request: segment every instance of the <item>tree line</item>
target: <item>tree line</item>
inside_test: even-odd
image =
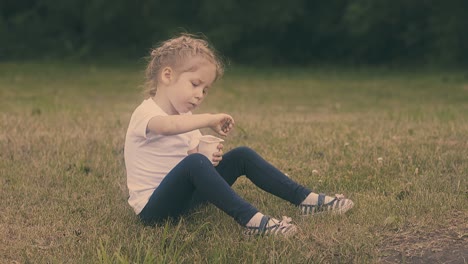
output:
[[[118,54],[122,56],[144,56],[154,44],[182,31],[193,33],[202,32],[221,53],[235,61],[251,63],[258,62],[293,64],[323,62],[377,63],[391,63],[398,62],[466,64],[468,57],[468,1],[464,0],[297,0],[195,0],[191,1],[177,0],[165,1],[157,0],[0,0],[0,60],[5,59],[40,57],[85,57]]]

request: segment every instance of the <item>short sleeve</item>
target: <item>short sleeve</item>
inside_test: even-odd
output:
[[[131,132],[134,136],[143,138],[147,139],[148,137],[147,130],[147,126],[149,122],[153,117],[158,116],[162,116],[167,115],[161,110],[156,107],[154,103],[149,101],[145,101],[141,106],[137,108],[132,117],[130,125]]]
[[[146,115],[135,121],[138,121],[136,122],[135,123],[134,132],[137,137],[144,137],[146,140],[147,136],[147,126],[149,122],[153,117],[158,116],[158,114],[156,113],[147,113]]]

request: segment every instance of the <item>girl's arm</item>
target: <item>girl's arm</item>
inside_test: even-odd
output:
[[[197,129],[209,127],[210,128],[222,136],[226,136],[232,128],[234,124],[234,120],[230,115],[224,114],[199,114],[195,115],[180,115],[158,116],[151,118],[147,126],[147,130],[151,131],[154,133],[167,136],[184,133]]]

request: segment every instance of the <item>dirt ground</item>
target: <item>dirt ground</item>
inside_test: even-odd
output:
[[[384,240],[380,256],[381,255],[380,263],[448,263],[453,264],[464,263],[468,263],[468,212],[455,212],[449,215],[447,221],[449,224],[436,229],[429,230],[416,226],[409,226],[403,230],[399,230],[392,234],[388,234]]]

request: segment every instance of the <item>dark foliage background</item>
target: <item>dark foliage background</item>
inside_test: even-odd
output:
[[[222,54],[235,61],[250,63],[305,63],[328,62],[363,63],[428,63],[465,64],[468,60],[468,0],[330,0],[326,1],[310,0],[289,0],[285,1],[263,0],[196,0],[192,1],[180,0],[163,1],[157,0],[0,0],[0,60],[37,57],[85,57],[144,56],[152,45],[182,31],[194,33],[203,32]]]

